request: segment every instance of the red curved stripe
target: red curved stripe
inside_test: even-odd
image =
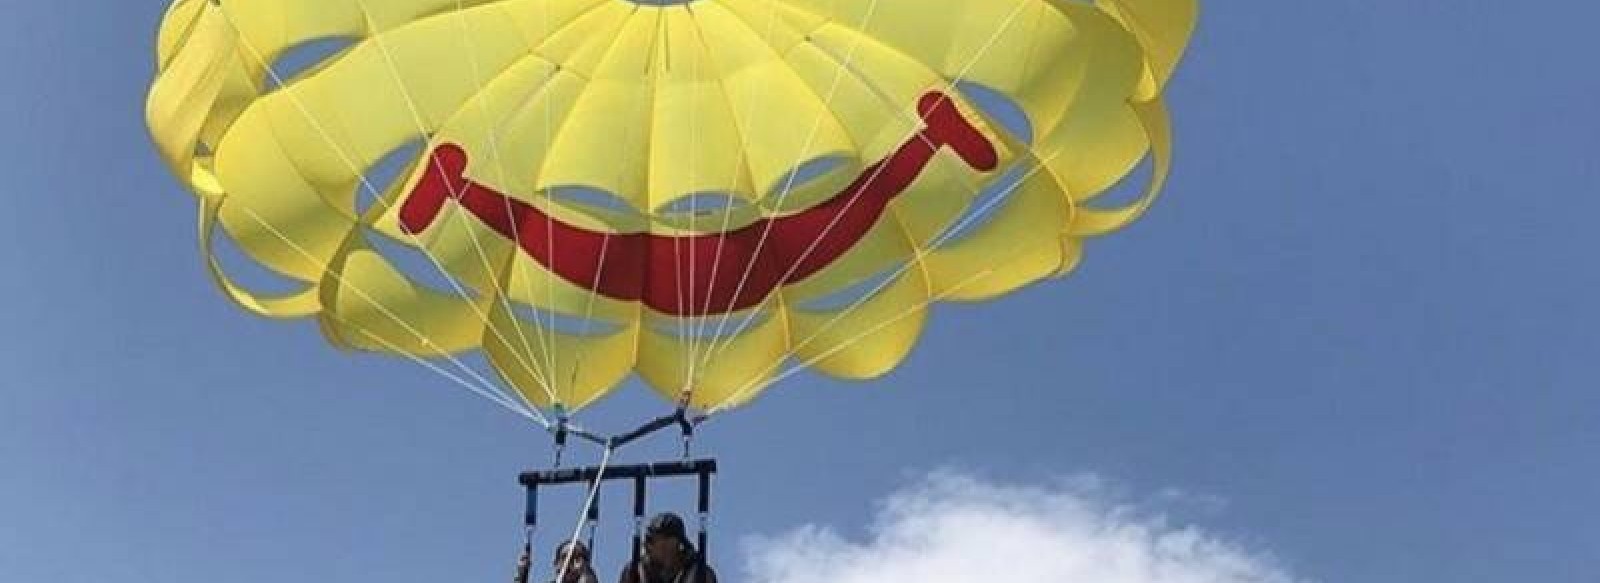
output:
[[[419,233],[433,223],[446,200],[453,200],[499,234],[516,241],[523,252],[569,282],[616,300],[641,301],[655,311],[676,316],[700,316],[726,313],[755,306],[781,285],[802,280],[831,264],[860,241],[882,215],[891,200],[906,189],[927,166],[940,148],[949,147],[968,165],[980,171],[991,171],[999,164],[995,146],[964,117],[945,94],[931,91],[919,100],[918,111],[926,127],[883,160],[868,167],[845,190],[803,212],[761,219],[740,228],[719,233],[684,236],[592,231],[563,222],[534,207],[464,177],[469,157],[462,147],[446,143],[435,148],[425,172],[400,209],[400,225],[408,232]]]

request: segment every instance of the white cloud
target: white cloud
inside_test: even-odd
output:
[[[996,485],[949,473],[940,473],[887,498],[864,540],[852,540],[829,528],[809,524],[777,537],[747,539],[744,581],[752,583],[1293,583],[1298,581],[1263,553],[1253,552],[1192,526],[1176,526],[1157,513],[1119,502],[1095,479],[1082,479],[1050,487]],[[1171,492],[1160,495],[1170,502]]]

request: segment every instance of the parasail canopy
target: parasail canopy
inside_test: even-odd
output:
[[[281,318],[315,317],[334,345],[426,359],[481,349],[504,381],[537,408],[581,409],[636,372],[667,399],[714,411],[747,402],[794,364],[842,378],[870,378],[891,370],[912,349],[933,301],[988,299],[1073,269],[1086,239],[1126,226],[1149,205],[1167,172],[1168,126],[1160,95],[1194,25],[1194,0],[176,0],[160,26],[157,75],[148,99],[148,124],[163,158],[200,199],[200,240],[212,274],[231,298],[254,313]],[[250,259],[302,286],[285,296],[256,293],[227,274],[212,245],[225,235]],[[1120,206],[1094,202],[1148,158],[1153,166],[1148,190]],[[426,258],[421,266],[395,259],[394,246]],[[398,168],[395,180],[375,180],[387,164]]]

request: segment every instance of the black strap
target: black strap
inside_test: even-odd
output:
[[[642,533],[644,517],[646,509],[646,499],[647,493],[646,478],[643,474],[634,477],[634,530],[631,560],[636,564],[640,559],[640,548],[642,544]]]

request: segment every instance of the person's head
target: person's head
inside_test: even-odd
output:
[[[562,569],[566,570],[562,583],[571,583],[579,580],[589,567],[589,550],[581,541],[568,541],[564,542],[557,547],[553,560],[553,565],[556,572],[560,573]]]
[[[688,556],[691,550],[683,520],[675,514],[667,512],[655,516],[646,524],[643,541],[645,553],[654,559],[661,560],[675,561]]]

